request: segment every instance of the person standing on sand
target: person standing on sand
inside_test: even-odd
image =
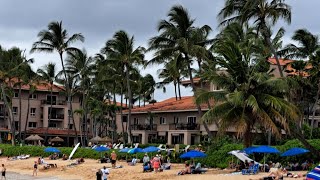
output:
[[[114,150],[111,154],[111,158],[112,168],[115,168],[116,166],[117,155],[116,154]]]
[[[6,180],[5,173],[6,175],[6,169],[3,163],[2,165],[2,172],[1,170],[2,173],[1,180],[4,178]]]
[[[34,161],[33,173],[33,177],[34,175],[37,176],[37,168],[38,166],[37,161]]]
[[[109,175],[109,171],[106,167],[105,165],[102,170],[101,168],[102,175],[102,179],[105,180],[107,180],[107,175]]]

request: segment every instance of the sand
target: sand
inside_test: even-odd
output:
[[[75,166],[68,167],[67,165],[74,161],[51,160],[45,159],[45,162],[50,163],[57,164],[58,168],[54,168],[46,170],[40,165],[37,177],[32,177],[33,165],[34,161],[38,158],[34,157],[30,158],[25,160],[21,160],[9,161],[4,158],[0,159],[1,163],[5,164],[8,172],[8,180],[13,179],[24,179],[26,180],[33,179],[64,180],[91,180],[96,179],[95,172],[104,166],[111,168],[111,163],[106,163],[102,164],[95,160],[89,159],[85,159],[85,163]],[[136,180],[169,179],[176,180],[176,179],[187,180],[192,179],[207,180],[240,180],[257,179],[267,175],[266,173],[260,173],[257,175],[252,175],[230,174],[231,171],[225,170],[209,169],[207,173],[203,174],[193,175],[188,175],[178,176],[176,175],[179,170],[183,169],[183,164],[172,164],[171,170],[165,170],[164,172],[156,173],[152,172],[144,173],[142,171],[142,164],[138,164],[135,166],[128,166],[126,162],[118,162],[117,165],[122,165],[124,168],[115,169],[110,169],[110,174],[108,179],[117,180],[121,180],[125,179]]]

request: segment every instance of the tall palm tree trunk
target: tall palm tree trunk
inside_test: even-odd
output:
[[[22,114],[22,92],[20,79],[18,79],[19,85],[19,93],[18,91],[19,95],[19,125],[18,129],[19,133],[19,141],[20,143],[22,139],[21,130],[21,124],[22,120],[21,122]]]
[[[27,104],[27,110],[26,119],[25,123],[26,121],[24,129],[24,135],[23,139],[27,138],[26,137],[27,132],[27,128],[29,120],[29,116],[30,104],[30,98],[31,92],[29,89]]]
[[[65,78],[65,86],[67,94],[68,104],[68,127],[69,125],[70,127],[71,117],[73,117],[72,107],[71,94],[69,86],[69,80],[67,76],[63,60],[63,56],[62,52],[59,52],[60,59],[63,71]],[[76,128],[76,124],[74,122],[74,118],[72,119],[73,121],[73,125],[75,133],[75,139],[79,138],[78,137]],[[70,139],[69,127],[68,128],[68,145],[69,147]]]
[[[133,142],[132,143],[133,138],[131,128],[131,121],[130,116],[131,118],[132,99],[131,89],[129,79],[129,67],[126,67],[126,76],[127,86],[127,90],[129,102],[128,117],[128,129],[130,141],[131,145]]]
[[[10,128],[12,135],[12,140],[11,138],[12,146],[16,145],[15,144],[15,124],[13,112],[12,107],[13,106],[8,104],[10,103],[8,103],[6,94],[4,86],[4,82],[1,82],[1,89],[4,102],[4,103],[8,109],[9,113],[8,112],[9,119],[8,117],[9,121],[9,122],[11,126],[11,130]]]
[[[177,79],[177,84],[178,90],[179,98],[181,101],[181,96],[180,83],[180,79],[181,78]]]
[[[196,93],[196,89],[193,79],[192,72],[191,68],[190,63],[188,63],[188,74],[189,72],[190,81],[194,95]],[[204,122],[202,122],[205,129],[207,133],[209,138],[213,138],[213,135],[210,130],[206,122],[202,121]],[[200,104],[197,104],[197,108],[199,116],[202,117],[203,114],[201,108]],[[189,59],[188,55],[186,53],[186,58],[187,62],[189,62]]]
[[[121,95],[120,99],[121,103],[120,101],[121,108],[120,106],[120,116],[122,128],[122,132],[124,144],[126,144],[126,141],[124,135],[125,137],[125,132],[123,118],[123,93],[122,88],[121,86],[121,90],[120,95],[121,93],[120,97]]]
[[[318,84],[318,88],[316,96],[314,105],[313,106],[312,118],[311,123],[311,128],[310,137],[312,137],[313,129],[315,118],[316,111],[318,106],[319,99],[320,89],[320,79],[319,77]]]
[[[50,98],[51,96],[50,101],[50,107],[49,111],[48,124],[45,135],[45,145],[49,144],[48,143],[48,135],[49,127],[51,120],[52,115],[53,103],[53,87],[52,89],[53,83],[50,83]]]
[[[178,100],[177,93],[177,88],[175,80],[174,82],[174,86],[175,96],[176,100]]]

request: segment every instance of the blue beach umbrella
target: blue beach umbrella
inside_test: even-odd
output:
[[[143,149],[139,148],[134,148],[132,149],[131,149],[126,153],[133,154],[144,152]]]
[[[160,149],[157,147],[153,146],[149,146],[149,147],[143,149],[143,152],[149,153],[152,152],[158,152]]]
[[[102,152],[110,150],[109,148],[102,146],[95,148],[94,150],[98,152]]]
[[[264,145],[262,146],[258,146],[260,147],[253,148],[248,152],[249,154],[254,153],[264,153],[264,171],[265,169],[265,154],[275,154],[280,153],[280,151],[273,147],[269,146],[264,146]]]
[[[130,149],[131,148],[123,148],[125,149],[121,149],[119,152],[123,153],[127,153]]]
[[[45,148],[44,151],[47,152],[58,153],[62,152],[58,149],[53,147],[47,147],[49,148]]]
[[[204,153],[199,151],[192,150],[192,151],[187,152],[181,155],[180,158],[202,158],[208,156]]]
[[[309,180],[320,180],[320,166],[318,166],[316,167],[307,174],[306,179]]]
[[[248,154],[252,154],[252,152],[251,151],[255,148],[257,148],[257,146],[250,146],[252,147],[248,147],[240,151],[245,153]]]
[[[286,151],[282,154],[281,155],[282,157],[287,156],[293,156],[306,153],[310,152],[309,150],[302,148],[292,148]]]

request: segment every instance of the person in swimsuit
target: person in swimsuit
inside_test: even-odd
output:
[[[34,177],[34,175],[37,176],[37,169],[38,165],[36,160],[34,163],[33,175]]]
[[[2,165],[2,172],[1,170],[2,173],[1,180],[4,178],[6,180],[5,173],[6,175],[6,169],[3,163]]]
[[[115,168],[116,166],[117,155],[116,154],[114,150],[111,154],[111,159],[112,167]]]

